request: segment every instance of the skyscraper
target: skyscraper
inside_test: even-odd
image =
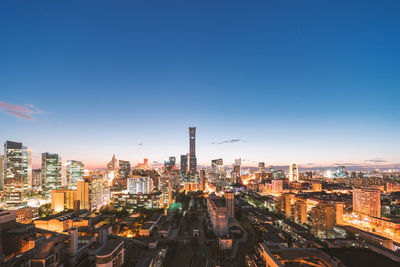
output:
[[[206,173],[205,169],[201,169],[203,170],[200,170],[200,189],[204,191],[205,189],[205,187]]]
[[[68,188],[73,190],[77,188],[77,181],[83,178],[83,174],[84,166],[82,162],[80,161],[68,160],[66,164],[66,174],[67,184]]]
[[[291,163],[289,169],[289,181],[291,182],[300,180],[299,179],[299,175],[298,168],[296,163]]]
[[[32,153],[31,149],[25,146],[23,146],[23,186],[29,188],[33,187],[32,186],[32,160],[31,153]]]
[[[362,188],[353,188],[353,211],[373,217],[381,217],[381,197],[380,190],[375,188],[370,188],[364,187]]]
[[[181,167],[180,168],[181,173],[186,174],[187,172],[187,156],[185,155],[181,155],[180,160]]]
[[[61,159],[58,154],[51,153],[45,152],[47,153],[42,153],[42,186],[46,189],[60,189],[61,187]]]
[[[259,172],[265,172],[265,162],[259,162],[258,164]]]
[[[22,199],[23,173],[23,151],[22,143],[19,143],[10,141],[6,141],[4,145],[4,189],[7,203],[10,205],[17,205],[21,203]]]
[[[118,185],[121,186],[126,186],[127,183],[127,179],[130,177],[131,173],[131,168],[130,163],[129,161],[121,160],[120,159],[119,164],[118,181]]]
[[[189,151],[190,153],[190,159],[189,172],[193,173],[197,171],[197,160],[195,150],[195,142],[196,128],[194,127],[189,127],[189,137],[190,147]]]
[[[2,155],[0,155],[0,190],[3,190],[4,188],[4,156]]]
[[[224,195],[226,203],[228,214],[228,218],[234,218],[234,193],[232,192],[225,192]]]

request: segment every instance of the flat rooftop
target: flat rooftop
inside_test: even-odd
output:
[[[96,256],[98,256],[102,257],[107,256],[114,252],[120,245],[124,243],[124,241],[123,240],[115,239],[110,239],[105,246],[96,253]]]
[[[351,267],[359,267],[357,266],[370,267],[380,266],[391,267],[400,266],[400,263],[393,260],[383,255],[366,248],[326,248],[321,250],[330,255],[335,257],[343,262],[346,266]]]
[[[175,211],[181,208],[181,203],[172,203],[168,209],[168,211]]]

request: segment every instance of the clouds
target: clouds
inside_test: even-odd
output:
[[[365,160],[366,162],[375,163],[384,163],[388,162],[388,161],[382,158],[375,158],[373,159]]]
[[[214,142],[211,144],[218,144],[216,145],[224,144],[235,143],[243,141],[240,139],[229,139],[231,140],[226,140],[218,142]]]
[[[42,111],[33,105],[32,104],[20,105],[12,104],[1,101],[0,102],[0,110],[8,114],[21,119],[32,120],[35,118],[31,115],[42,113]]]

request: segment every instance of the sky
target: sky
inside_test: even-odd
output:
[[[15,1],[8,0],[0,2],[0,143],[6,140],[19,141],[32,148],[34,165],[39,166],[41,152],[58,153],[65,160],[82,160],[87,168],[103,168],[115,153],[117,158],[137,163],[146,158],[151,162],[161,162],[169,157],[189,153],[188,126],[197,126],[197,156],[199,164],[209,164],[211,159],[222,158],[227,165],[240,156],[248,166],[263,160],[268,165],[286,165],[293,161],[308,167],[335,165],[400,166],[400,107],[400,1],[392,1],[174,1]]]

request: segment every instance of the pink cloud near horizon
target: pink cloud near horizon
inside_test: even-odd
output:
[[[22,105],[12,104],[1,101],[0,102],[0,110],[8,114],[18,118],[29,120],[34,120],[33,114],[37,114],[42,112],[42,111],[33,105],[31,104]]]

